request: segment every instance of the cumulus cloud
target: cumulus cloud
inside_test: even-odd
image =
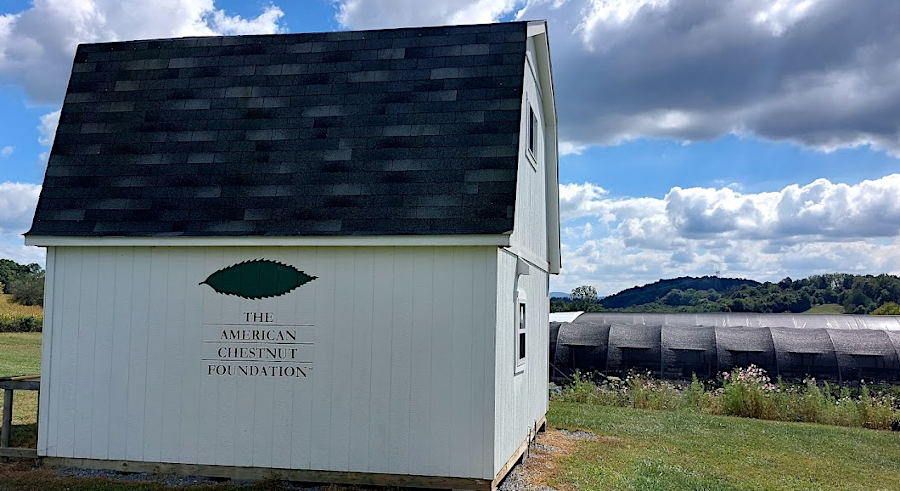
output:
[[[213,0],[158,0],[151,2],[135,0],[38,0],[29,8],[19,13],[0,16],[0,81],[21,86],[31,98],[40,103],[58,104],[62,100],[76,46],[80,43],[167,37],[198,36],[227,34],[275,33],[283,29],[279,22],[284,13],[275,5],[266,6],[258,17],[246,19],[230,15],[216,7]]]
[[[334,1],[338,8],[336,18],[342,26],[354,29],[370,29],[392,27],[426,26],[450,24],[468,24],[496,22],[504,16],[513,13],[522,0],[446,0],[430,1],[425,4],[418,0],[338,0]]]
[[[569,238],[585,238],[589,237],[593,235],[593,227],[591,223],[587,223],[581,226],[564,227],[562,231],[564,237]]]
[[[644,137],[667,138],[689,141],[713,139],[731,133],[792,142],[824,151],[867,145],[900,157],[900,60],[900,5],[896,2],[865,2],[864,6],[851,0],[737,0],[725,2],[698,0],[432,0],[426,9],[412,0],[335,0],[341,25],[351,28],[371,28],[501,20],[513,16],[520,19],[548,19],[560,124],[561,154],[579,153],[592,144],[613,144]]]
[[[39,143],[44,146],[52,146],[59,121],[61,110],[57,110],[41,116],[40,120],[40,124],[37,128],[39,133]]]
[[[9,259],[20,264],[28,264],[37,263],[45,266],[46,257],[46,253],[45,249],[39,247],[27,246],[21,244],[21,239],[13,243],[0,239],[0,258]]]
[[[33,184],[16,182],[1,182],[0,187],[0,237],[7,236],[15,236],[24,233],[30,227],[41,186]]]
[[[0,156],[5,157],[7,157],[13,154],[15,150],[15,147],[13,146],[8,145],[1,148],[0,149]]]
[[[721,270],[724,275],[775,281],[786,276],[803,277],[819,272],[900,272],[900,174],[854,184],[834,183],[822,178],[804,185],[794,184],[774,192],[742,193],[730,188],[673,188],[662,198],[618,198],[594,183],[564,184],[560,186],[561,213],[564,221],[564,263],[559,288],[569,288],[583,284],[593,284],[608,293],[663,278],[685,275],[709,275]],[[583,235],[584,228],[590,224],[602,225],[601,234],[594,225],[589,235]]]

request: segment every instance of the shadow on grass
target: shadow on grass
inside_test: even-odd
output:
[[[18,425],[14,424],[11,426],[10,441],[10,447],[31,448],[36,448],[37,444],[37,435],[38,427],[37,423],[32,423],[30,424],[22,424]]]

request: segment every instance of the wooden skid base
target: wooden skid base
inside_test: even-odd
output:
[[[8,447],[0,447],[0,457],[22,459],[38,459],[38,457],[36,449],[30,448]]]
[[[224,466],[195,464],[146,462],[117,460],[102,460],[58,457],[43,457],[42,461],[45,466],[58,468],[67,467],[85,469],[99,469],[123,472],[142,472],[164,474],[191,475],[249,480],[282,480],[299,482],[386,486],[439,489],[453,489],[477,491],[493,491],[525,453],[537,432],[524,441],[492,481],[487,479],[372,473],[249,467]],[[535,430],[540,431],[545,427],[547,418],[543,417],[537,424]],[[35,456],[36,451],[29,449]]]
[[[501,482],[525,453],[536,436],[537,431],[544,431],[546,427],[546,414],[536,423],[535,432],[530,435],[517,449],[512,456],[500,470],[492,483],[491,489],[493,490],[497,488]]]
[[[240,467],[174,463],[156,463],[115,460],[103,460],[51,457],[43,457],[43,464],[49,467],[68,467],[84,469],[99,469],[123,472],[141,472],[165,474],[194,475],[249,480],[283,480],[300,482],[387,486],[441,489],[463,489],[477,491],[492,491],[492,482],[485,479],[369,473],[245,467]]]

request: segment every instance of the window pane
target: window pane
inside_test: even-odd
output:
[[[533,153],[535,146],[535,137],[534,133],[535,129],[535,118],[534,114],[533,109],[529,108],[529,148]]]
[[[519,359],[523,359],[526,357],[525,350],[525,338],[526,334],[523,332],[519,334]]]
[[[526,323],[525,304],[520,304],[519,307],[520,310],[519,315],[519,329],[524,331],[526,327]]]

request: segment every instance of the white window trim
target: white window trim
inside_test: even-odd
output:
[[[517,291],[515,306],[514,321],[514,346],[515,372],[516,374],[524,372],[528,353],[527,314],[527,300],[524,291]],[[521,334],[525,334],[525,357],[520,359],[519,355],[521,347],[520,342]],[[521,319],[521,314],[523,307],[527,315],[524,324]]]
[[[528,161],[535,172],[538,170],[537,159],[535,153],[538,149],[538,145],[539,143],[536,132],[538,131],[539,126],[536,114],[533,107],[526,96],[526,110],[524,116],[525,119],[527,119],[525,131],[526,135],[526,149],[525,153]],[[532,138],[535,149],[531,148]],[[534,123],[532,128],[532,122]]]

